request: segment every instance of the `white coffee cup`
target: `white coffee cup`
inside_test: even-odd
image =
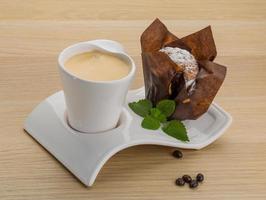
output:
[[[116,127],[119,119],[129,86],[134,76],[136,69],[134,62],[131,57],[126,54],[121,45],[117,42],[109,40],[93,40],[91,41],[81,42],[68,47],[61,52],[58,58],[59,69],[62,81],[67,111],[68,122],[71,127],[81,132],[90,133],[105,131]],[[109,81],[97,81],[83,80],[67,71],[64,66],[65,61],[74,55],[94,50],[112,53],[127,62],[131,68],[127,76],[126,76],[121,79]]]

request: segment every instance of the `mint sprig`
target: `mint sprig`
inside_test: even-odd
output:
[[[175,110],[175,101],[167,99],[163,100],[162,100],[157,103],[156,108],[157,108],[167,117],[171,116]]]
[[[150,116],[162,123],[166,122],[167,120],[166,116],[157,108],[151,108],[150,111]]]
[[[160,128],[160,121],[156,119],[149,115],[145,117],[142,122],[141,125],[143,128],[151,130],[156,130]]]
[[[171,116],[175,110],[176,105],[175,101],[167,99],[159,101],[156,106],[157,107],[153,107],[152,103],[147,99],[143,99],[136,102],[132,102],[128,104],[129,106],[135,113],[144,118],[142,121],[141,126],[146,129],[152,130],[156,130],[160,128],[162,123],[162,130],[167,134],[179,140],[184,141],[189,141],[189,140],[186,129],[184,125],[181,121],[175,120],[167,121],[167,118]]]
[[[143,117],[147,116],[149,114],[150,110],[152,107],[152,103],[148,100],[146,99],[142,99],[137,102],[133,102],[128,104],[131,109],[137,114]]]
[[[183,123],[179,121],[175,120],[170,120],[172,121],[167,122],[164,124],[163,125],[162,130],[167,134],[179,140],[184,141],[189,141],[189,138],[188,138],[186,129]]]

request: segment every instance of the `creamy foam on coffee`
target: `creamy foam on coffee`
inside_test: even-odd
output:
[[[114,55],[98,51],[90,51],[92,52],[87,52],[75,55],[68,59],[64,64],[66,70],[78,77],[82,79],[96,81],[108,81],[120,79],[126,76],[130,72],[130,67],[128,63],[120,58]]]

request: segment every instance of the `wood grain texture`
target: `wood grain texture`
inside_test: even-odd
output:
[[[23,199],[101,199],[105,200],[114,199],[247,199],[266,199],[266,93],[266,1],[239,0],[223,1],[113,1],[20,1],[0,1],[0,167],[0,200]],[[170,30],[179,36],[183,36],[211,24],[212,26],[218,51],[217,62],[228,66],[228,74],[224,83],[215,100],[219,105],[232,114],[234,120],[232,125],[223,137],[211,145],[201,151],[184,150],[184,158],[178,161],[171,156],[172,148],[148,145],[130,148],[117,154],[104,166],[92,188],[86,188],[44,149],[22,130],[23,124],[28,114],[44,98],[61,89],[56,63],[57,54],[65,47],[75,42],[100,38],[112,39],[122,42],[137,64],[137,74],[132,88],[143,86],[139,38],[140,34],[155,17],[159,17],[166,23]],[[185,173],[192,174],[203,172],[206,176],[206,181],[196,190],[191,190],[187,187],[179,188],[174,185],[175,178]]]

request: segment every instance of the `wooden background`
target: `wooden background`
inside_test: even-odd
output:
[[[0,199],[106,199],[246,199],[266,199],[266,60],[266,0],[200,1],[196,0],[174,1],[163,0],[155,1],[148,0],[120,1],[72,1],[50,0],[40,1],[0,0]],[[225,82],[215,100],[219,105],[232,114],[234,120],[232,125],[223,137],[208,147],[200,151],[184,150],[184,158],[178,161],[171,156],[172,148],[156,146],[140,146],[127,149],[117,154],[104,166],[92,188],[85,187],[45,150],[23,131],[23,124],[27,116],[36,105],[46,97],[61,89],[56,63],[58,53],[65,47],[76,42],[100,38],[116,40],[124,44],[128,52],[134,59],[139,69],[132,88],[143,86],[140,52],[139,36],[155,17],[159,17],[177,36],[183,36],[211,24],[218,51],[217,62],[228,66],[228,74]],[[175,178],[185,173],[192,174],[203,172],[207,179],[196,191],[186,187],[181,188],[174,185]]]

